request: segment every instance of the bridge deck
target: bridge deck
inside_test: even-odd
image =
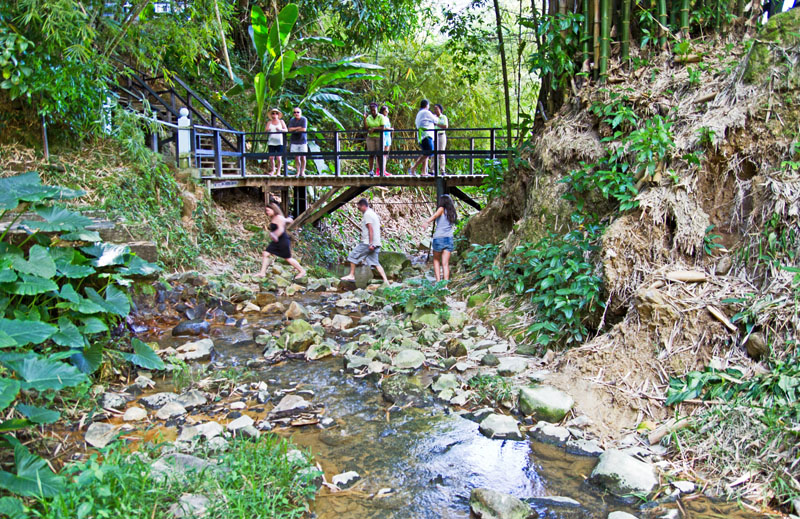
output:
[[[303,187],[311,186],[320,187],[372,187],[376,186],[391,187],[421,187],[436,186],[437,176],[422,176],[394,175],[390,176],[346,175],[340,176],[317,174],[303,177],[258,175],[249,174],[245,177],[239,176],[203,177],[210,189],[217,189],[239,187],[260,187],[268,189],[274,188]],[[451,176],[440,176],[448,186],[479,186],[487,175],[453,175]]]

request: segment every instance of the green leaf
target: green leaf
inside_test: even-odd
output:
[[[56,390],[77,385],[87,380],[85,375],[69,364],[40,357],[33,353],[27,353],[21,358],[14,358],[8,361],[8,356],[0,354],[0,363],[12,370],[22,379],[21,388],[26,390],[33,389],[40,391],[51,389]]]
[[[54,497],[65,490],[65,482],[63,478],[53,473],[43,459],[31,453],[21,444],[14,447],[14,453],[16,468],[15,474],[4,471],[0,472],[0,487],[20,496],[43,498]]]
[[[78,241],[89,242],[93,243],[102,241],[102,239],[98,232],[94,231],[90,231],[83,229],[80,230],[64,234],[60,236],[60,239],[67,241]]]
[[[268,42],[269,26],[267,18],[262,8],[257,5],[253,5],[251,12],[251,20],[250,35],[254,45],[259,60],[263,60],[265,55]]]
[[[24,346],[30,344],[39,344],[50,338],[57,331],[56,327],[49,324],[38,321],[16,320],[0,318],[0,332],[3,332],[16,342],[20,346]]]
[[[11,210],[16,209],[20,201],[24,201],[33,202],[55,197],[59,195],[59,189],[55,187],[47,186],[42,185],[39,176],[37,172],[28,172],[16,176],[4,178],[0,178],[0,210]]]
[[[30,405],[22,404],[18,404],[15,409],[26,417],[32,422],[38,424],[49,424],[55,422],[60,417],[60,413],[57,411]]]
[[[134,349],[134,353],[122,353],[123,357],[130,362],[145,369],[150,369],[161,370],[165,369],[165,365],[162,359],[155,353],[151,347],[137,338],[133,338],[131,342]]]
[[[130,252],[130,248],[125,245],[107,243],[103,242],[94,245],[81,248],[81,251],[96,259],[91,260],[91,264],[96,267],[101,267],[124,264]]]
[[[27,428],[32,426],[34,424],[32,422],[26,419],[11,419],[1,422],[0,423],[0,432],[10,432]]]
[[[64,304],[60,303],[56,305],[59,308],[68,308],[84,314],[100,313],[105,311],[104,306],[99,305],[79,295],[69,283],[62,286],[59,296],[69,302],[68,304]]]
[[[70,231],[78,231],[93,223],[91,219],[76,212],[74,212],[62,207],[53,205],[35,208],[35,212],[46,221],[42,222],[29,220],[25,220],[21,223],[31,228],[47,232]]]
[[[94,268],[89,265],[77,265],[61,259],[57,259],[55,263],[58,273],[67,278],[72,279],[78,279],[87,277],[96,272]]]
[[[17,276],[16,272],[12,268],[13,263],[11,257],[5,256],[0,258],[0,283],[12,282],[17,280]]]
[[[0,348],[3,348],[17,346],[18,344],[16,340],[5,332],[0,329]]]
[[[53,280],[33,275],[21,274],[21,280],[16,282],[3,284],[2,289],[9,293],[21,295],[34,295],[58,290],[58,286]]]
[[[51,337],[56,344],[73,348],[80,348],[84,346],[85,340],[75,324],[65,317],[59,317],[58,323],[59,331]]]
[[[129,275],[148,276],[161,271],[162,270],[158,265],[149,262],[137,256],[132,256],[125,267],[120,268],[118,272],[123,275],[127,276]]]
[[[109,285],[106,290],[105,299],[101,298],[93,288],[86,288],[86,292],[89,300],[102,307],[106,311],[124,317],[128,315],[130,311],[130,303],[126,294],[118,289],[113,285]]]
[[[39,245],[34,245],[29,252],[29,258],[27,261],[19,256],[7,256],[10,260],[14,269],[20,273],[29,274],[46,278],[52,278],[56,273],[56,267],[54,262],[47,249]]]
[[[87,334],[94,334],[108,331],[108,327],[101,319],[94,317],[87,317],[81,319],[84,325],[81,329],[82,333]]]
[[[0,516],[6,516],[10,519],[27,519],[28,515],[22,502],[16,498],[7,496],[0,498]]]
[[[8,407],[15,399],[20,389],[20,385],[19,381],[6,378],[0,378],[0,411],[1,411]]]
[[[97,370],[102,365],[104,348],[101,342],[97,342],[73,354],[70,358],[71,362],[83,373],[90,374]]]

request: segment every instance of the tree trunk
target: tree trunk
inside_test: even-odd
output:
[[[599,68],[600,60],[600,42],[601,36],[600,23],[600,6],[601,0],[593,0],[593,37],[594,55],[595,77],[597,77],[597,72]]]
[[[584,17],[584,20],[581,26],[581,34],[582,64],[589,60],[590,20],[589,0],[582,0],[582,13]]]
[[[493,0],[496,23],[499,50],[502,68],[506,119],[507,132],[506,139],[507,147],[510,149],[512,145],[512,137],[511,133],[512,129],[510,106],[509,80],[506,60],[506,56],[503,37],[502,21],[500,11],[499,0]]]
[[[622,6],[621,25],[622,30],[621,33],[621,59],[625,60],[629,59],[630,40],[631,34],[630,27],[631,5],[631,0],[623,0]]]
[[[218,1],[214,0],[214,6],[216,19],[221,39],[223,53],[225,62],[231,82],[234,80],[234,76],[231,65],[226,41],[226,37],[225,32],[222,25],[221,17],[218,5]]]

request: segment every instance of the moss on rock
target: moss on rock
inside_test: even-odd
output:
[[[774,85],[779,88],[800,88],[800,69],[792,65],[785,57],[785,52],[779,51],[800,44],[800,9],[792,9],[786,12],[770,17],[766,25],[762,28],[753,44],[743,78],[747,82],[753,84],[763,84],[769,82],[772,77],[776,76],[782,80]]]

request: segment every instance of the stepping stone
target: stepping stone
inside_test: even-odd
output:
[[[111,424],[99,422],[93,422],[87,429],[84,439],[90,445],[96,448],[101,449],[108,445],[116,436],[117,428]]]
[[[486,436],[493,439],[507,439],[520,441],[524,438],[519,430],[517,421],[512,417],[506,415],[496,414],[491,414],[480,422],[479,427],[480,432]]]

